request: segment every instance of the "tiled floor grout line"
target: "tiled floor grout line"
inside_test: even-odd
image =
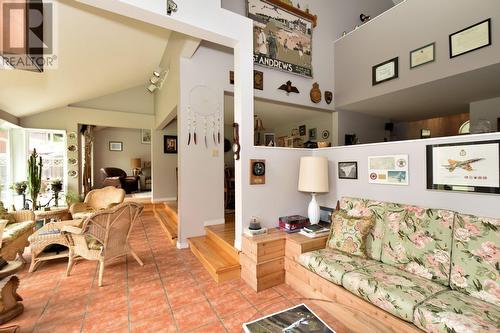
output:
[[[56,293],[59,288],[61,282],[62,276],[62,272],[61,275],[60,275],[55,288],[54,288],[52,293],[49,297],[44,307],[39,316],[35,322],[33,326],[33,328],[32,332],[35,332],[36,329],[39,321],[49,306],[50,303],[52,299]],[[43,265],[40,265],[37,269],[41,266]]]
[[[142,217],[140,217],[141,225],[142,225],[144,234],[150,251],[152,255],[154,265],[155,265],[162,287],[172,320],[173,320],[177,332],[180,332],[179,327],[177,323],[177,321],[174,316],[173,310],[170,302],[167,290],[166,290],[164,281],[157,263],[156,258],[149,242],[149,238]],[[153,216],[152,216],[156,222],[160,224],[161,223],[158,219],[154,213]],[[161,229],[161,224],[160,227]]]
[[[93,291],[90,291],[88,297],[87,302],[84,313],[82,319],[80,330],[81,333],[82,333],[87,315],[87,311],[91,302],[93,294]],[[95,281],[97,269],[95,269],[94,272],[94,276],[90,285],[90,289],[92,289],[93,286]],[[77,262],[75,262],[75,267],[77,264]]]

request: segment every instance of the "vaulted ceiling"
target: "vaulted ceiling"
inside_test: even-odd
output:
[[[53,3],[55,7],[54,28],[55,53],[58,59],[58,66],[54,69],[47,68],[43,73],[39,73],[17,70],[0,70],[0,109],[19,117],[24,115],[41,112],[120,91],[146,83],[152,72],[159,64],[166,47],[171,32],[169,31],[89,7],[70,0],[61,0]]]

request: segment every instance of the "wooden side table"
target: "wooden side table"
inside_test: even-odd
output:
[[[299,256],[303,253],[325,248],[328,237],[328,235],[315,238],[310,238],[298,233],[293,234],[288,234],[287,236],[285,252],[285,256],[290,259],[296,261]]]
[[[251,237],[244,235],[242,238],[242,251],[240,254],[241,274],[241,278],[257,292],[283,283],[285,278],[284,261],[286,234],[278,229],[270,229],[268,234]]]
[[[23,263],[19,261],[9,261],[7,266],[0,270],[0,325],[16,317],[22,313],[24,309],[22,302],[21,304],[22,298],[17,293],[17,289],[19,285],[19,278],[14,274],[20,270],[23,266]]]

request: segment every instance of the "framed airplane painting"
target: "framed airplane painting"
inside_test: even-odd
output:
[[[430,145],[427,146],[427,189],[473,192],[500,194],[500,140],[493,140],[489,141],[483,141]]]

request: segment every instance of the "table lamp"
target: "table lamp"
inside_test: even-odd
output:
[[[131,164],[133,176],[137,176],[140,175],[142,167],[142,162],[140,158],[133,158],[135,159],[131,159]]]
[[[298,191],[311,193],[312,197],[308,207],[308,216],[311,224],[318,224],[320,217],[320,208],[318,203],[316,200],[316,194],[329,192],[328,163],[328,159],[325,157],[313,156],[315,157],[302,157],[300,160],[300,167],[298,187]]]

